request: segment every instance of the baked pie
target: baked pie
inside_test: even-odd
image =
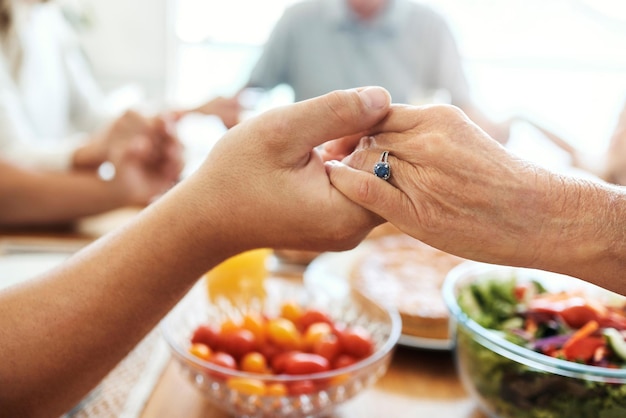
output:
[[[407,235],[400,233],[366,240],[364,246],[352,268],[350,280],[353,287],[368,297],[380,302],[396,306],[403,320],[403,334],[413,336],[436,339],[449,339],[448,311],[441,292],[442,285],[449,270],[465,260],[459,257],[443,252]]]

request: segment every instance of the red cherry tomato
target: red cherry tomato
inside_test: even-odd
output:
[[[333,334],[324,336],[313,344],[312,352],[326,358],[330,363],[340,354],[341,350],[341,346],[338,338]]]
[[[333,364],[333,368],[336,369],[347,367],[357,362],[357,359],[349,355],[345,354],[340,354],[335,360]]]
[[[237,364],[234,358],[230,354],[222,352],[215,352],[209,357],[208,361],[219,366],[226,368],[233,369],[237,369]]]
[[[214,350],[218,349],[219,343],[219,331],[217,327],[208,324],[204,324],[198,326],[195,330],[191,339],[191,344],[199,343],[203,344]]]
[[[351,328],[346,328],[340,335],[340,342],[344,353],[360,359],[371,355],[374,351],[374,343],[368,331],[361,327],[353,327]]]
[[[303,332],[307,330],[309,326],[315,323],[326,323],[331,325],[334,323],[329,316],[325,313],[319,310],[315,309],[306,309],[298,319],[298,328]]]
[[[320,355],[309,353],[293,353],[286,358],[284,367],[286,374],[297,375],[310,374],[324,372],[330,370],[330,365],[328,360]]]
[[[271,364],[275,356],[281,353],[282,351],[281,349],[272,344],[266,343],[267,344],[262,344],[259,348],[259,352],[265,357],[269,364]]]
[[[220,335],[221,347],[222,350],[232,355],[235,359],[241,359],[244,355],[257,349],[257,344],[255,336],[250,330],[244,329],[238,329],[233,331],[223,333]]]
[[[237,368],[237,364],[234,358],[229,354],[222,352],[214,352],[207,360],[207,361],[216,365],[224,368],[236,370]],[[226,379],[229,377],[222,373],[213,371],[208,373],[216,378],[221,379]]]
[[[315,392],[316,388],[314,383],[310,380],[304,380],[295,382],[289,384],[288,391],[290,395],[299,395],[311,393]]]
[[[301,353],[297,351],[284,351],[286,352],[281,352],[275,355],[271,360],[271,367],[275,374],[281,374],[285,373],[286,365],[290,358],[294,353]]]

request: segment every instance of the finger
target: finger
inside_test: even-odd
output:
[[[300,102],[273,112],[269,112],[257,120],[259,125],[258,129],[269,134],[283,133],[280,138],[274,138],[282,144],[286,141],[293,142],[293,138],[299,138],[303,147],[310,149],[330,140],[363,132],[371,128],[383,119],[387,114],[391,100],[389,93],[381,87],[367,87],[362,89],[344,90],[336,91],[316,98]]]
[[[353,152],[356,147],[361,139],[361,135],[350,135],[336,140],[332,140],[324,144],[322,150],[321,148],[321,153],[325,161],[332,160],[341,160],[348,155]]]
[[[339,161],[334,160],[325,163],[326,170],[332,185],[350,200],[368,210],[393,223],[402,219],[395,219],[401,216],[402,210],[404,203],[407,199],[403,192],[387,182],[377,177],[372,173],[352,168]]]
[[[457,121],[462,120],[469,121],[469,119],[462,110],[455,106],[438,104],[437,105],[415,106],[400,104],[395,104],[390,107],[388,117],[382,120],[374,129],[377,132],[403,132],[420,126],[438,123]]]

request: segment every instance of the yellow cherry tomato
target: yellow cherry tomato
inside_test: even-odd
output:
[[[203,360],[207,360],[210,358],[211,354],[211,349],[206,345],[202,343],[193,343],[189,349],[189,353]]]
[[[258,379],[245,378],[241,377],[233,377],[227,380],[227,386],[231,389],[239,392],[244,394],[253,395],[264,395],[266,392],[266,387],[264,382]]]
[[[257,313],[247,313],[243,318],[242,324],[242,328],[246,329],[252,332],[255,336],[258,343],[261,344],[265,343],[267,336],[266,325],[266,321],[263,316]]]
[[[285,384],[281,383],[271,383],[273,384],[268,384],[266,387],[266,395],[273,396],[286,396],[288,392],[286,387]]]
[[[250,352],[244,356],[241,360],[240,365],[241,370],[246,372],[263,374],[268,372],[268,367],[266,358],[261,353],[257,352]]]
[[[269,320],[267,327],[268,339],[275,344],[285,349],[297,349],[301,344],[301,336],[294,323],[288,319],[280,317]]]
[[[221,325],[220,329],[223,334],[225,334],[239,330],[241,327],[239,323],[232,319],[226,319]]]
[[[302,315],[303,311],[300,305],[293,301],[286,301],[281,307],[280,316],[289,320],[293,322],[294,324],[298,322],[299,319]]]
[[[311,349],[316,343],[324,338],[324,337],[333,333],[333,328],[327,323],[323,322],[319,322],[313,324],[308,327],[304,335],[303,340],[304,344],[307,349]]]

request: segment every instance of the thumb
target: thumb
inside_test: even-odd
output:
[[[372,173],[355,169],[337,160],[332,160],[325,162],[326,171],[332,185],[349,199],[355,203],[365,208],[391,223],[395,223],[402,219],[393,219],[402,215],[402,209],[405,205],[404,201],[407,197],[402,192],[386,181],[379,178]]]
[[[362,133],[372,128],[386,116],[390,107],[391,99],[390,94],[381,87],[365,87],[365,88],[335,91],[319,97],[299,102],[293,105],[282,108],[277,112],[266,116],[276,118],[284,123],[280,124],[284,129],[284,139],[292,142],[294,138],[299,138],[300,144],[308,149],[313,148],[330,140]],[[269,124],[265,124],[266,129]]]

